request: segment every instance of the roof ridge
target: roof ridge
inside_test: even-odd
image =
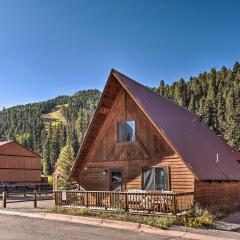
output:
[[[30,152],[36,156],[41,158],[42,157],[29,148],[21,144],[14,140],[10,140],[8,141],[4,141],[0,142],[0,147],[1,147],[7,144],[12,143],[12,142],[16,144],[22,148],[23,148],[29,152]]]
[[[193,115],[194,115],[199,118],[199,117],[196,113],[192,112],[187,108],[178,104],[173,100],[154,91],[149,87],[147,85],[143,85],[143,84],[138,82],[132,78],[114,69],[112,69],[112,73],[120,74],[121,75],[129,80],[134,82],[134,83],[139,85],[149,91],[166,100],[171,102],[176,105],[176,106],[181,108],[185,110]]]
[[[0,147],[9,143],[14,142],[14,140],[9,140],[5,141],[0,141]]]

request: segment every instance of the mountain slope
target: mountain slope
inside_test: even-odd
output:
[[[75,145],[75,151],[76,151],[82,138],[87,125],[94,110],[98,102],[101,92],[97,90],[83,90],[85,91],[80,91],[71,96],[60,96],[50,100],[36,103],[16,106],[0,111],[0,141],[3,140],[15,139],[19,142],[35,151],[43,157],[49,158],[48,166],[49,170],[48,173],[51,173],[53,169],[61,148],[66,144],[67,137],[71,138]],[[46,151],[45,147],[49,147],[49,150]]]

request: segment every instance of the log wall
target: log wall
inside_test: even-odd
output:
[[[213,211],[226,210],[230,210],[239,209],[240,207],[240,181],[220,181],[222,182],[216,181],[210,181],[212,182],[204,181],[196,181],[195,186],[195,191],[194,196],[195,202],[204,208],[207,208]]]

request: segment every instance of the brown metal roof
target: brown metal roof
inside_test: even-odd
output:
[[[240,165],[236,160],[230,148],[226,146],[226,143],[223,143],[222,139],[215,135],[197,115],[178,105],[172,101],[156,93],[126,76],[114,70],[113,75],[122,83],[125,88],[137,101],[144,111],[152,120],[183,160],[193,171],[199,179],[206,180],[240,180]]]
[[[71,177],[76,177],[78,167],[80,163],[86,156],[85,152],[90,149],[89,140],[90,136],[94,134],[92,127],[97,120],[98,122],[98,116],[99,107],[102,103],[106,92],[112,82],[117,80],[122,86],[132,97],[145,114],[151,121],[157,129],[165,138],[195,175],[198,179],[205,180],[240,180],[240,164],[237,162],[231,147],[224,143],[221,138],[215,135],[197,115],[178,105],[174,102],[156,93],[144,86],[115,70],[112,70],[104,90],[100,101],[84,140],[73,166],[71,173]],[[106,118],[99,120],[103,124]]]
[[[224,143],[226,146],[231,152],[235,158],[236,160],[240,161],[240,152],[239,152],[229,145],[225,140],[221,138]]]
[[[20,144],[14,140],[10,140],[8,141],[4,141],[0,142],[0,147],[2,147],[2,146],[10,143],[14,143],[25,149],[26,151],[30,152],[36,156],[37,157],[41,158],[41,156],[34,152],[30,149],[26,147],[21,144]]]

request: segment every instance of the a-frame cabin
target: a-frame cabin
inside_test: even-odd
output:
[[[193,113],[115,70],[112,70],[99,103],[71,171],[71,179],[76,180],[80,186],[87,190],[104,191],[137,189],[155,191],[194,192],[195,201],[207,207],[212,206],[217,208],[240,207],[240,165],[230,147],[211,131],[199,117]]]

